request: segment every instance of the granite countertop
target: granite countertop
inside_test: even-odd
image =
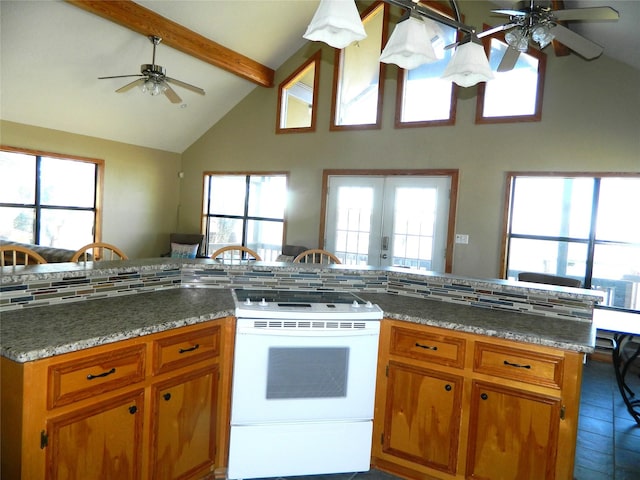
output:
[[[178,288],[125,296],[106,298],[52,306],[23,309],[2,313],[0,327],[2,356],[21,363],[201,322],[234,314],[234,303],[230,290],[201,288]],[[358,295],[377,304],[384,310],[385,317],[412,322],[581,352],[592,352],[595,340],[595,328],[592,323],[574,320],[561,320],[527,314],[520,314],[397,295],[373,293]]]

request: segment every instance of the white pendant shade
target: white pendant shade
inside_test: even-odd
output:
[[[354,0],[321,0],[317,10],[303,37],[308,40],[317,41],[321,41],[335,48],[342,49],[354,42],[364,39],[367,36]]]
[[[430,34],[424,21],[420,18],[410,16],[397,24],[380,57],[380,61],[386,63],[393,63],[404,69],[410,70],[424,64],[434,62],[438,59],[431,42],[432,36]]]
[[[452,81],[458,85],[464,87],[472,86],[480,82],[488,81],[494,78],[487,58],[484,49],[480,44],[473,41],[468,41],[458,45],[449,63],[446,68],[442,77],[443,79]]]

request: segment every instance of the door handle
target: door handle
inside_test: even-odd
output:
[[[381,254],[381,258],[383,259],[387,259],[388,257],[389,256],[385,253],[383,254]]]

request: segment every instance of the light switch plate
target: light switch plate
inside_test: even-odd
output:
[[[456,234],[455,237],[455,243],[458,244],[468,244],[469,242],[469,235],[467,234]]]

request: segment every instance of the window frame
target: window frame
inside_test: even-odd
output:
[[[340,81],[344,49],[335,49],[333,81],[330,124],[329,131],[345,131],[381,129],[385,78],[386,72],[386,64],[378,60],[379,67],[378,80],[378,92],[376,121],[374,123],[341,125],[337,123],[336,118],[338,110],[339,93],[341,88]],[[380,49],[378,53],[378,58],[388,37],[389,5],[381,0],[376,0],[360,15],[363,23],[380,8],[382,8],[382,31]]]
[[[535,57],[538,61],[538,76],[535,109],[533,114],[523,115],[484,117],[483,112],[485,103],[486,91],[486,82],[482,82],[478,84],[475,124],[495,124],[506,123],[537,122],[541,121],[542,117],[544,86],[546,78],[546,70],[547,54],[538,49],[529,45],[528,51],[522,53]],[[483,38],[483,44],[487,56],[490,61],[491,44],[492,38],[506,45],[507,45],[504,31],[496,34]],[[485,30],[492,27],[484,23],[483,27]]]
[[[460,91],[460,87],[452,82],[452,88],[450,102],[449,119],[432,120],[402,121],[402,117],[404,101],[405,88],[409,71],[402,68],[398,67],[397,77],[396,100],[394,126],[397,129],[455,125],[456,119],[458,95]],[[454,19],[454,12],[449,8],[432,0],[420,0],[420,5],[427,8]],[[457,32],[456,39],[461,40],[461,33]],[[460,21],[465,21],[463,16]]]
[[[278,88],[278,97],[276,119],[276,134],[296,133],[315,132],[317,120],[318,96],[320,76],[321,55],[322,51],[320,49],[314,54],[291,74],[286,79],[281,82]],[[314,81],[312,94],[311,115],[311,125],[307,127],[282,127],[283,117],[283,95],[284,91],[295,83],[303,76],[304,76],[313,65],[314,68]]]
[[[242,219],[243,223],[242,241],[240,245],[254,249],[253,247],[247,244],[247,225],[249,221],[277,221],[273,218],[267,217],[248,216],[248,212],[250,181],[252,176],[266,177],[271,176],[284,176],[286,183],[286,194],[288,198],[290,175],[288,171],[204,171],[202,178],[202,189],[200,223],[201,234],[204,234],[204,256],[210,256],[213,252],[209,252],[209,235],[208,228],[209,218],[221,218]],[[246,188],[244,203],[245,201],[243,216],[235,215],[209,214],[210,203],[206,197],[205,192],[207,191],[211,192],[210,184],[207,186],[208,179],[214,176],[244,176]],[[287,209],[288,200],[285,204],[282,221],[282,248],[285,244],[287,228]]]
[[[36,158],[36,171],[40,171],[38,165],[42,158],[48,158],[94,164],[95,168],[93,208],[60,205],[50,206],[42,206],[40,202],[40,183],[34,172],[35,190],[35,194],[34,203],[0,203],[0,206],[12,208],[34,208],[34,213],[35,228],[33,233],[34,237],[34,244],[40,245],[41,215],[43,210],[92,211],[94,215],[93,234],[93,242],[100,242],[102,238],[103,201],[105,161],[101,159],[30,149],[15,147],[4,145],[0,145],[0,151],[17,154],[32,156]]]
[[[522,172],[508,171],[506,175],[504,206],[502,226],[501,250],[499,270],[500,278],[508,279],[509,251],[511,238],[558,241],[586,244],[587,250],[585,261],[585,274],[583,280],[583,288],[588,289],[592,288],[595,247],[599,245],[605,245],[613,243],[633,246],[638,244],[622,241],[600,240],[596,235],[596,213],[598,209],[598,198],[599,183],[602,179],[611,178],[640,178],[640,173],[630,172],[546,172],[542,171],[536,172],[526,171]],[[593,179],[598,185],[594,184],[593,199],[594,212],[591,217],[589,234],[587,239],[573,237],[545,235],[519,234],[513,235],[511,231],[512,213],[515,181],[518,177],[551,178],[586,178]],[[608,308],[624,309],[624,307],[610,307]]]

